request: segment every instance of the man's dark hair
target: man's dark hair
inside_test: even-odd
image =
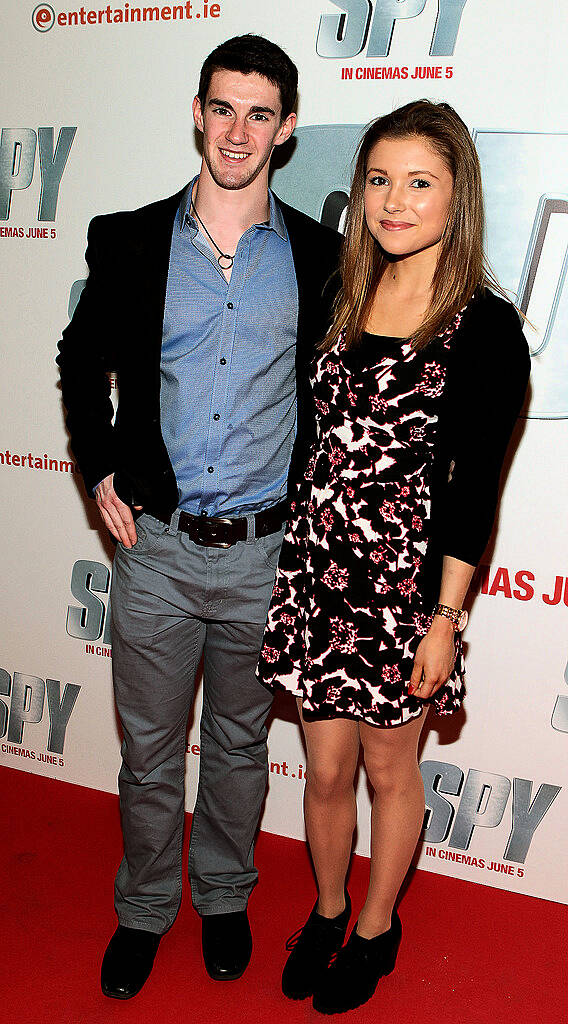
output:
[[[217,46],[205,60],[201,69],[198,96],[203,110],[212,75],[215,71],[224,70],[239,72],[245,75],[255,73],[261,75],[278,88],[282,107],[281,119],[284,120],[292,111],[296,100],[298,80],[298,72],[295,65],[284,51],[277,45],[259,35],[246,34],[232,38]]]

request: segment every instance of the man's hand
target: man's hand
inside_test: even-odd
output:
[[[95,496],[99,511],[106,526],[114,537],[121,542],[127,548],[131,548],[137,541],[136,529],[131,510],[117,495],[113,487],[114,473],[106,477],[95,489]],[[134,506],[138,511],[143,506]]]
[[[419,644],[416,654],[409,686],[409,693],[415,693],[419,699],[428,699],[447,681],[453,669],[455,660],[455,641],[453,625],[449,620],[441,616],[435,616],[428,632]]]

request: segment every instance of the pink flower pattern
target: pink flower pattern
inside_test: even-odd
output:
[[[408,597],[415,592],[416,592],[417,588],[416,584],[413,579],[408,578],[399,581],[397,585],[398,589],[403,596]]]
[[[376,564],[379,564],[385,561],[387,554],[387,549],[383,546],[379,546],[370,552],[369,558]]]
[[[396,509],[395,504],[391,501],[384,501],[380,508],[380,513],[385,520],[396,521]]]
[[[422,392],[425,396],[433,398],[439,397],[443,394],[445,379],[445,368],[436,362],[430,362],[425,365],[421,379],[417,385],[417,390]]]
[[[413,616],[413,622],[417,635],[421,637],[427,633],[432,621],[432,616],[424,613],[415,612]]]
[[[396,683],[400,681],[401,675],[399,667],[396,665],[391,666],[385,665],[382,670],[382,677],[385,682],[390,683]]]
[[[372,408],[375,413],[380,413],[384,414],[387,412],[388,406],[387,400],[377,395],[373,395],[370,400]]]
[[[278,661],[280,654],[278,650],[267,645],[265,645],[263,649],[263,656],[266,661],[270,663],[274,663]]]
[[[316,398],[315,404],[319,412],[324,416],[329,415],[329,404]]]
[[[334,516],[332,511],[328,508],[324,508],[319,515],[319,522],[323,527],[327,533],[332,528],[334,521]]]
[[[332,649],[347,654],[357,653],[356,642],[358,638],[358,632],[356,627],[353,623],[343,621],[337,617],[330,620],[330,645]]]
[[[347,587],[349,576],[349,571],[346,569],[340,569],[336,563],[331,562],[329,568],[322,578],[322,582],[327,586],[333,589],[338,589],[343,590]]]

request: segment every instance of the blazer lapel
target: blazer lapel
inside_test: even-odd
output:
[[[333,298],[338,285],[337,270],[339,254],[340,236],[306,217],[278,199],[280,204],[288,232],[295,266],[298,289],[299,307],[297,339],[297,365],[307,364],[311,359],[315,346],[324,335],[327,329]]]
[[[305,258],[309,256],[309,246],[299,227],[298,222],[294,216],[295,210],[279,200],[289,237],[296,275],[298,294],[298,317],[297,344],[298,354],[302,355],[306,343],[307,329],[307,312],[310,307],[309,299],[310,261]]]
[[[144,284],[144,290],[141,303],[150,319],[147,325],[147,334],[159,337],[161,343],[172,232],[176,216],[184,189],[175,195],[144,209],[140,220],[138,237],[140,262],[139,267]]]

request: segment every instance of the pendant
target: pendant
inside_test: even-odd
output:
[[[221,253],[217,260],[219,267],[223,270],[228,270],[232,268],[234,263],[234,258],[228,254]]]

